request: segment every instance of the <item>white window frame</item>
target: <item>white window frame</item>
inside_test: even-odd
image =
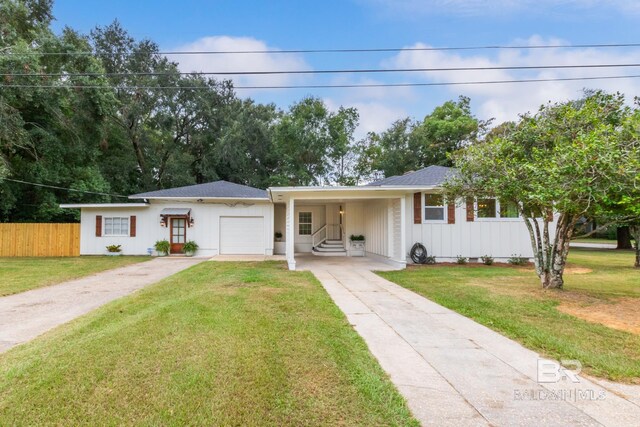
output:
[[[313,234],[313,212],[311,211],[299,211],[298,214],[297,221],[298,219],[297,230],[297,234],[300,236],[312,236]],[[300,226],[303,224],[307,224],[311,227],[309,227],[310,231],[308,234],[304,234],[300,233]],[[301,222],[300,219],[301,214],[309,214],[310,218],[310,222]]]
[[[448,223],[448,207],[443,195],[440,193],[429,193],[423,192],[421,200],[422,209],[421,213],[422,217],[422,223],[427,224],[437,224]],[[426,219],[426,195],[433,195],[437,195],[442,196],[443,200],[443,206],[442,204],[443,212],[443,219],[439,220],[440,219]]]
[[[114,237],[128,237],[130,234],[130,216],[108,216],[110,217],[105,216],[103,219],[103,236]],[[114,233],[113,221],[117,219],[120,221],[120,233],[118,234]],[[111,233],[108,233],[107,228],[107,219],[112,221],[111,229]],[[122,225],[124,221],[126,224],[126,233],[122,233]]]
[[[475,198],[474,203],[474,215],[475,221],[484,222],[510,222],[523,221],[519,213],[517,217],[500,217],[500,201],[498,198],[486,197],[481,198],[482,199],[495,199],[496,203],[496,216],[489,218],[479,217],[478,214],[479,210],[478,209],[478,198]]]

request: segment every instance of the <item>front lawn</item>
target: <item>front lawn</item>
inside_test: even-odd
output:
[[[149,260],[149,257],[117,256],[89,256],[85,257],[61,257],[39,258],[0,258],[0,297],[58,283],[78,278],[111,269]]]
[[[497,265],[437,266],[414,267],[403,271],[381,272],[380,275],[481,323],[547,356],[557,359],[578,359],[588,373],[615,380],[640,382],[640,301],[640,270],[633,268],[633,253],[628,251],[573,249],[570,255],[564,291],[543,291],[531,267],[523,268]]]
[[[283,263],[224,263],[204,262],[134,294],[106,305],[92,313],[0,356],[0,425],[78,425],[367,425],[416,425],[403,400],[344,316],[310,273],[287,271]]]
[[[578,238],[572,239],[573,242],[580,243],[589,243],[606,244],[610,244],[617,245],[617,240],[613,239],[602,238],[594,237],[586,237],[584,238]]]

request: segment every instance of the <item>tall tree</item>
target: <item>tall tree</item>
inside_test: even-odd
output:
[[[319,98],[308,97],[293,105],[281,118],[275,128],[275,152],[278,158],[278,171],[272,178],[272,182],[276,184],[293,185],[314,185],[332,182],[336,177],[334,173],[336,164],[346,152],[357,121],[357,112],[352,109],[341,109],[336,113],[331,113]]]
[[[119,107],[110,117],[113,126],[112,133],[128,141],[136,162],[138,181],[136,187],[140,189],[151,189],[159,187],[158,170],[151,157],[158,153],[157,144],[162,144],[164,139],[153,120],[162,107],[162,103],[172,96],[180,78],[177,66],[159,53],[159,46],[150,40],[135,41],[118,22],[114,22],[108,26],[95,28],[90,34],[96,56],[100,59],[107,74],[109,83],[116,88],[115,92]]]
[[[544,288],[561,288],[570,241],[577,221],[582,217],[588,217],[612,204],[612,200],[619,200],[630,181],[638,185],[640,149],[636,139],[623,137],[620,130],[629,113],[624,106],[624,97],[619,94],[612,95],[594,91],[579,101],[545,105],[533,116],[525,115],[515,127],[504,135],[467,147],[453,158],[461,174],[446,185],[450,197],[494,197],[516,204],[530,235],[536,270]]]
[[[448,101],[437,107],[420,122],[414,122],[408,118],[396,121],[386,130],[378,134],[370,134],[357,146],[360,156],[356,168],[361,176],[387,176],[399,175],[431,165],[451,166],[450,154],[459,149],[478,141],[485,133],[491,121],[481,121],[472,114],[469,98],[461,96],[457,101]]]
[[[10,174],[11,178],[0,185],[0,219],[15,221],[48,221],[70,219],[70,214],[59,209],[59,201],[101,201],[104,197],[78,192],[70,193],[46,187],[33,186],[15,181],[26,181],[98,192],[109,192],[109,185],[95,166],[100,140],[104,134],[105,117],[113,106],[113,97],[101,78],[91,78],[86,75],[103,72],[99,61],[90,56],[74,54],[89,50],[87,39],[67,27],[58,37],[49,30],[51,16],[50,1],[2,1],[0,9],[0,20],[3,24],[0,50],[12,53],[0,58],[0,69],[6,76],[4,83],[8,86],[0,93],[0,142],[0,155],[5,174]],[[60,53],[52,56],[39,54],[51,51]]]
[[[434,165],[450,166],[453,164],[448,154],[475,142],[485,133],[491,121],[483,121],[476,118],[471,112],[470,99],[461,95],[457,101],[450,100],[435,108],[432,113],[426,116],[423,121],[414,128],[412,137],[416,140],[415,147],[419,167]]]

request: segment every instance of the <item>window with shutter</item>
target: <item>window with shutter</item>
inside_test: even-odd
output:
[[[418,192],[419,193],[414,193],[413,203],[414,211],[414,224],[421,224],[422,222],[422,193]]]

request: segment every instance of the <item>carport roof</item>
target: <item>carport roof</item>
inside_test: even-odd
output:
[[[131,199],[178,199],[182,198],[191,199],[209,199],[213,198],[224,199],[262,199],[267,200],[269,199],[267,191],[243,185],[220,180],[213,182],[188,186],[167,189],[135,194],[128,197]]]

